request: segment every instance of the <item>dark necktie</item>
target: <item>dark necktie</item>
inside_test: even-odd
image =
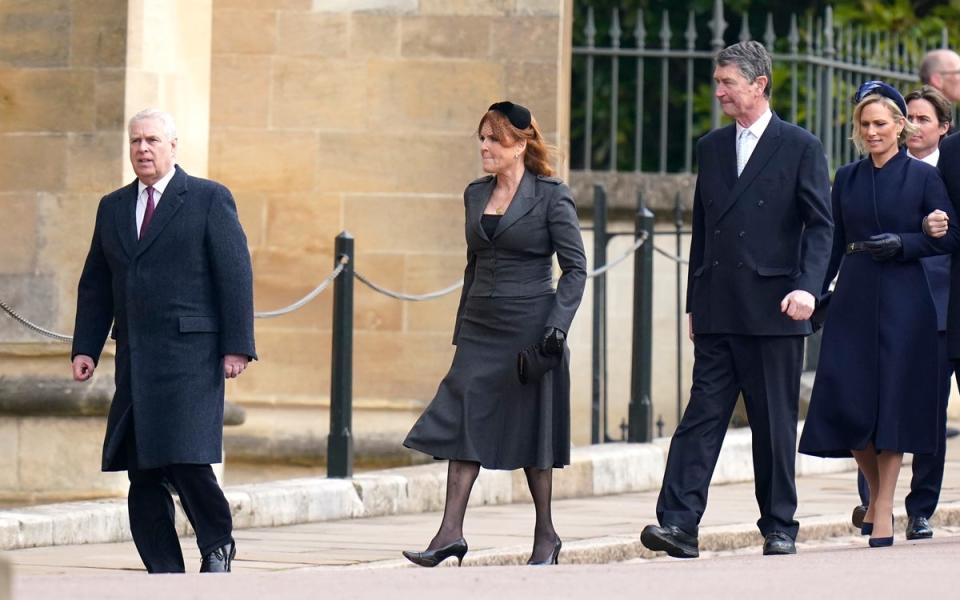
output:
[[[147,195],[147,204],[139,232],[139,239],[143,238],[146,231],[153,216],[155,210],[154,191],[154,187],[146,187]]]

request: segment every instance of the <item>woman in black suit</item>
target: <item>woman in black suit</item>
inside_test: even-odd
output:
[[[461,561],[468,548],[462,534],[463,517],[472,487],[481,466],[490,469],[524,469],[536,510],[534,545],[528,564],[557,564],[561,543],[551,519],[552,469],[570,464],[569,354],[564,341],[584,291],[587,264],[571,189],[552,175],[549,149],[529,109],[506,101],[493,104],[479,121],[478,132],[483,169],[488,175],[469,184],[465,191],[467,262],[453,340],[457,347],[453,361],[434,398],[406,437],[404,446],[449,461],[445,509],[440,528],[424,552],[404,552],[404,556],[418,565],[431,567],[454,555]],[[524,354],[534,362],[523,366],[528,373],[518,373],[518,352],[538,344],[537,349]],[[552,258],[556,254],[562,273],[555,291],[552,285]],[[537,377],[537,366],[554,362],[556,366]]]

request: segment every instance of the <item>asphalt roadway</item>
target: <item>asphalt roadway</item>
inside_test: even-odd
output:
[[[494,598],[498,600],[542,598],[707,598],[716,600],[755,598],[810,599],[844,598],[861,599],[957,598],[960,588],[960,536],[946,536],[923,542],[899,543],[892,548],[870,549],[862,544],[809,548],[794,556],[764,557],[756,553],[717,556],[692,560],[660,559],[603,565],[562,565],[554,567],[489,567],[384,569],[323,567],[281,572],[251,572],[226,575],[166,575],[148,576],[138,573],[112,573],[79,577],[35,576],[15,580],[13,598],[20,600],[93,600],[175,598],[183,600],[217,598],[248,599],[388,599],[447,600],[451,598]]]

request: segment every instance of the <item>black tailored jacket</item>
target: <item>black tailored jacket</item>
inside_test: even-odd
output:
[[[940,144],[940,155],[938,166],[952,204],[956,213],[960,215],[960,135],[954,135],[946,136]],[[947,334],[948,354],[951,359],[960,359],[960,258],[954,255],[951,262],[951,270],[946,329]],[[905,255],[910,251],[905,246]],[[951,222],[951,229],[956,226]]]
[[[586,259],[575,205],[570,188],[556,178],[536,175],[526,170],[508,209],[498,224],[492,239],[488,238],[481,225],[481,217],[496,184],[495,176],[487,176],[470,183],[464,192],[467,262],[453,339],[455,345],[465,304],[469,297],[529,297],[554,293],[552,281],[552,257],[555,252],[562,273],[556,288],[554,305],[544,326],[558,328],[567,333],[582,297],[586,280]]]
[[[252,270],[247,244],[230,191],[218,183],[189,176],[177,166],[143,239],[137,240],[135,213],[138,189],[136,181],[104,197],[100,202],[91,246],[80,278],[72,357],[82,353],[98,361],[112,322],[116,344],[116,390],[109,414],[103,454],[102,470],[123,470],[128,467],[123,437],[132,417],[137,445],[137,468],[146,469],[178,463],[207,464],[221,462],[224,392],[223,355],[236,354],[254,357]]]
[[[819,298],[831,250],[833,225],[831,213],[828,170],[822,145],[811,133],[781,120],[774,114],[739,178],[736,171],[736,124],[707,133],[697,144],[698,174],[695,192],[686,309],[692,315],[694,334],[803,335],[812,333],[809,321],[795,321],[780,312],[780,302],[791,291],[801,289]]]

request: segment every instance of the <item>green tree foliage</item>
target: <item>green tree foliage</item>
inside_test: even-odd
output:
[[[571,167],[585,169],[588,155],[592,169],[632,170],[637,166],[636,137],[641,128],[642,171],[658,171],[662,165],[659,142],[665,131],[667,139],[666,171],[684,170],[688,161],[686,116],[687,74],[691,63],[693,70],[693,111],[689,145],[711,127],[712,87],[712,65],[706,60],[648,58],[644,61],[642,86],[637,85],[637,59],[620,58],[616,104],[618,113],[615,134],[611,140],[613,108],[612,58],[600,56],[593,58],[593,109],[591,148],[585,148],[587,77],[587,58],[576,54],[573,62],[571,126]],[[776,40],[774,51],[785,55],[790,50],[787,38],[792,14],[796,14],[800,36],[800,53],[806,52],[811,29],[817,30],[816,21],[823,16],[827,4],[833,7],[835,25],[841,28],[856,27],[876,36],[869,47],[878,57],[898,40],[918,53],[927,47],[938,47],[944,25],[948,28],[950,40],[960,40],[960,0],[909,2],[905,0],[843,0],[828,3],[805,0],[735,0],[724,3],[725,45],[739,40],[745,14],[751,37],[763,42],[768,15],[772,16]],[[664,48],[662,33],[664,14],[668,14],[671,35],[667,45],[674,50],[685,49],[689,14],[695,16],[696,50],[710,50],[713,34],[710,24],[714,8],[714,0],[691,0],[686,3],[648,0],[574,0],[573,46],[584,47],[588,44],[586,30],[588,8],[593,8],[596,31],[595,47],[610,47],[614,10],[619,16],[621,48],[637,48],[637,21],[642,14],[645,48]],[[774,69],[774,106],[782,116],[791,120],[794,81],[797,95],[796,122],[812,128],[810,108],[817,95],[805,67],[798,67],[796,81],[788,64],[779,61]],[[638,123],[637,111],[638,90],[642,90],[643,109]],[[664,107],[661,91],[665,72],[668,91]],[[611,165],[612,141],[617,145],[617,165]],[[838,86],[835,94],[849,96],[848,86]]]

